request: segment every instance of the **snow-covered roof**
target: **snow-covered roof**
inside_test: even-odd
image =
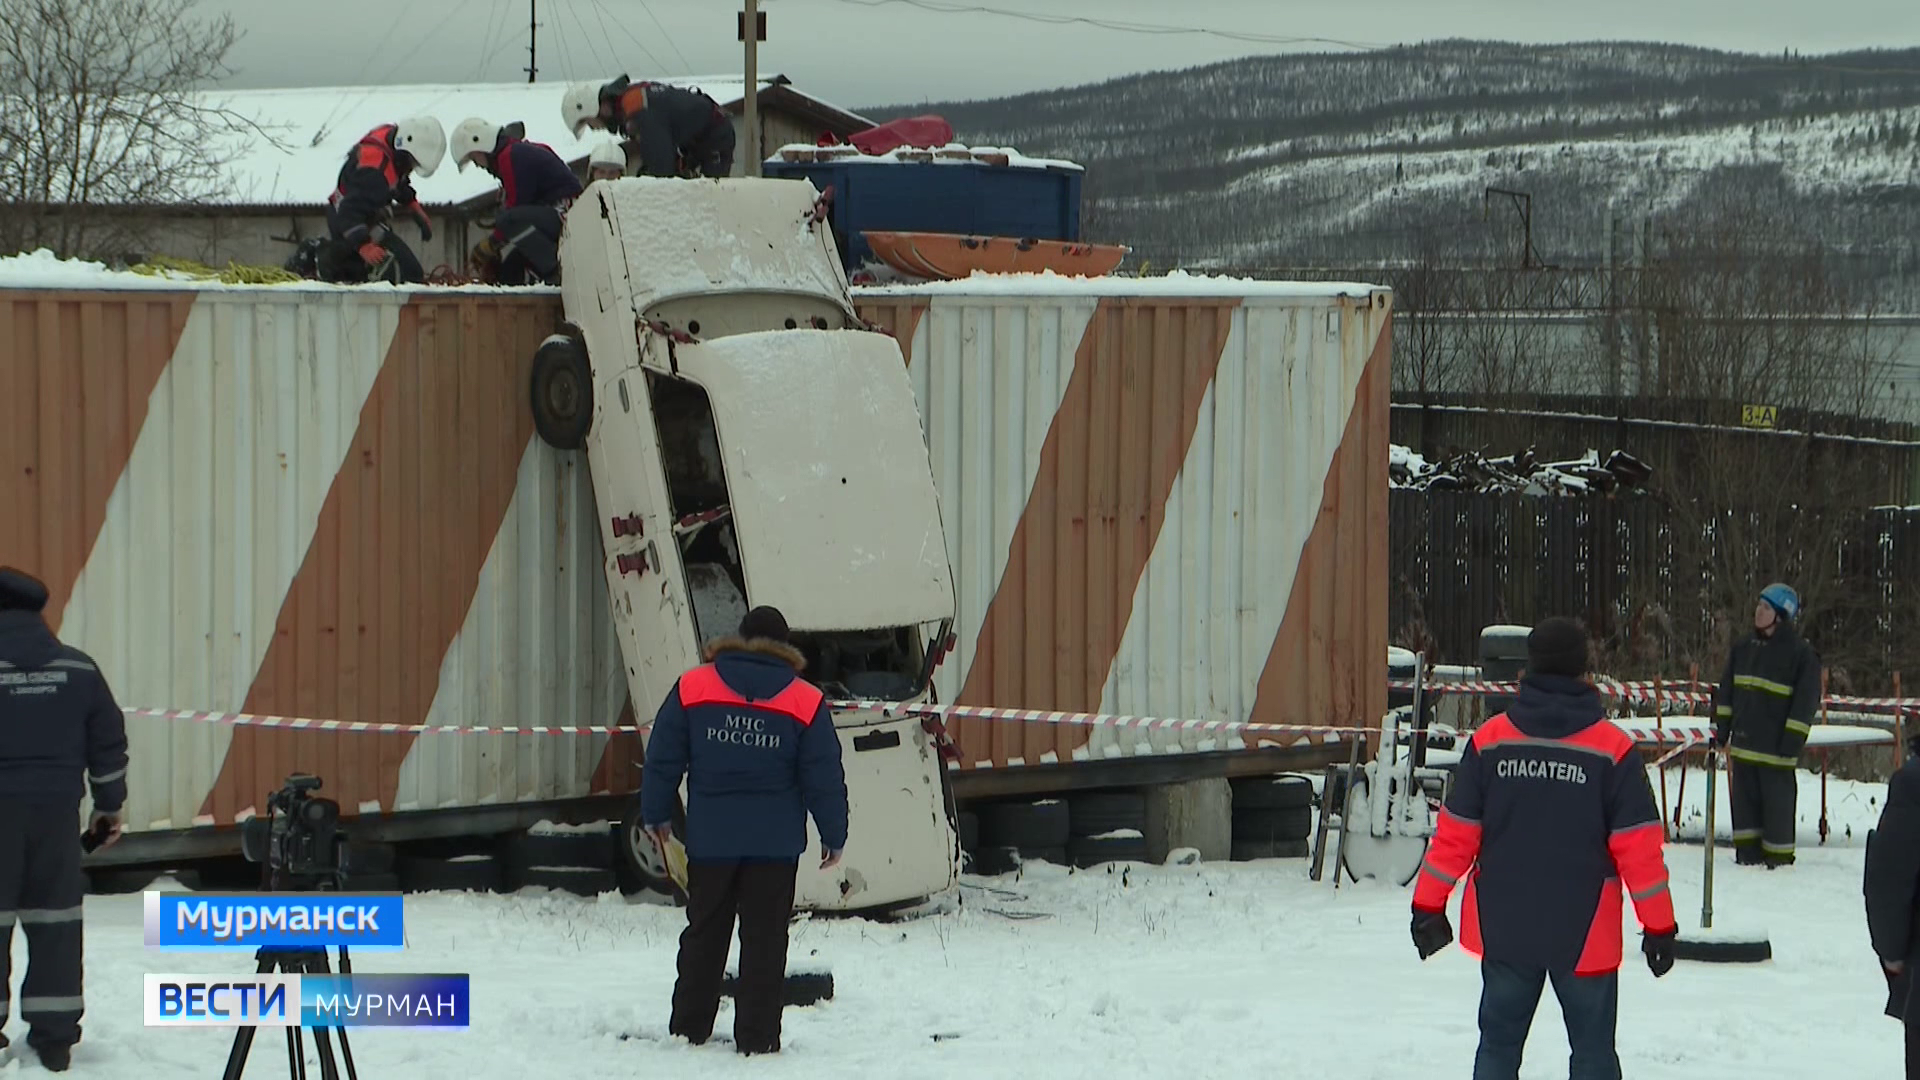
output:
[[[1275,281],[1172,272],[1166,275],[1140,278],[1107,276],[1091,278],[1059,275],[1050,271],[1042,273],[1002,274],[977,273],[966,279],[911,284],[859,287],[854,290],[857,296],[929,296],[976,295],[999,296],[1060,296],[1067,295],[1187,297],[1252,297],[1282,299],[1322,299],[1343,296],[1367,296],[1383,287],[1360,283]]]
[[[234,145],[227,165],[228,185],[210,200],[220,205],[318,206],[332,193],[342,163],[356,141],[372,128],[410,116],[431,115],[448,131],[468,116],[500,123],[522,122],[529,140],[547,144],[571,163],[583,160],[607,133],[589,130],[577,140],[561,120],[560,103],[566,83],[521,83],[296,88],[205,92],[206,99],[257,123],[273,140],[251,135]],[[431,177],[413,179],[418,196],[430,207],[458,204],[488,195],[498,183],[481,169],[459,170],[449,155]],[[794,90],[781,75],[761,79],[762,104],[801,109],[843,135],[872,125],[864,117]],[[702,90],[724,108],[735,109],[744,101],[745,83],[739,75],[662,78],[654,80]]]
[[[985,146],[970,147],[959,143],[951,143],[939,148],[902,147],[879,155],[868,155],[849,145],[820,147],[813,144],[795,143],[778,148],[766,161],[793,163],[982,165],[1034,169],[1056,169],[1084,172],[1084,167],[1072,161],[1029,157],[1012,148]]]

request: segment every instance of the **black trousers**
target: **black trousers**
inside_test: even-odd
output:
[[[1733,841],[1737,859],[1747,862],[1792,862],[1795,852],[1797,797],[1797,769],[1729,759],[1728,779]]]
[[[707,178],[723,178],[731,175],[736,145],[736,136],[732,123],[720,119],[681,152],[684,167],[689,173],[696,172]]]
[[[763,1054],[779,1050],[789,925],[797,872],[797,862],[728,862],[691,862],[688,867],[688,926],[681,936],[670,1031],[698,1044],[712,1036],[736,915],[739,921],[740,961],[735,1003],[734,1039],[737,1051]]]
[[[500,283],[507,285],[526,285],[557,282],[559,269],[558,244],[563,226],[563,216],[559,209],[551,206],[529,205],[502,210],[496,216],[492,235],[500,252]]]
[[[1905,1075],[1908,1080],[1920,1080],[1920,1024],[1905,1024],[1904,1028],[1905,1036]]]
[[[328,213],[331,238],[318,254],[317,268],[320,279],[327,282],[357,284],[369,281],[372,269],[359,255],[359,244],[340,238],[348,223],[339,220],[331,208]],[[425,271],[418,257],[397,233],[389,229],[381,243],[393,256],[393,268],[383,280],[399,283],[419,284],[425,281]]]
[[[81,1036],[83,956],[83,901],[86,885],[81,865],[78,804],[71,800],[0,799],[0,1023],[10,1012],[12,929],[17,922],[27,937],[28,962],[18,1001],[18,1013],[29,1026],[29,1047],[72,1046]]]

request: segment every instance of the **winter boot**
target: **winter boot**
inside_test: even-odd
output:
[[[1772,870],[1794,865],[1796,856],[1789,854],[1780,855],[1768,854],[1764,858],[1764,864],[1768,870]]]
[[[67,1045],[51,1045],[35,1048],[41,1063],[49,1072],[63,1072],[69,1070],[71,1063],[71,1047]]]
[[[1762,865],[1765,859],[1757,844],[1735,845],[1735,861],[1737,865]]]

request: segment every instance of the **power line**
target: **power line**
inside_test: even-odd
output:
[[[667,69],[655,54],[616,16],[613,20],[615,25],[619,26],[627,37],[641,52],[657,70],[664,73]],[[600,0],[594,0],[597,6],[605,7]]]
[[[568,0],[567,14],[572,18],[576,29],[586,41],[588,54],[597,68],[604,63],[601,47],[601,37],[597,37],[587,25],[579,10],[578,0]],[[572,73],[577,77],[578,72]]]
[[[646,0],[639,0],[640,6],[660,31],[662,38],[679,58],[688,75],[695,74],[690,62],[652,10]],[[600,5],[600,0],[595,0],[596,5]]]
[[[1124,21],[1085,16],[1045,15],[983,6],[942,2],[938,0],[836,0],[850,5],[874,8],[895,4],[901,4],[933,12],[953,14],[986,14],[1052,25],[1083,25],[1123,32],[1166,36],[1195,35],[1255,43],[1283,45],[1324,44],[1369,51],[1399,47],[1388,43],[1362,42],[1311,36],[1287,36],[1223,30],[1212,28]]]

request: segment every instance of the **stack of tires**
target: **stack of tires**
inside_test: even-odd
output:
[[[400,887],[408,893],[447,891],[497,892],[505,889],[503,861],[497,851],[495,842],[486,838],[448,838],[408,844],[406,851],[397,858],[395,870]]]
[[[1084,868],[1117,861],[1147,861],[1147,852],[1144,832],[1146,821],[1146,798],[1141,792],[1091,792],[1072,796],[1069,801],[1069,835],[1066,854],[1072,865]]]
[[[989,875],[1009,872],[1024,862],[1044,861],[1060,865],[1068,865],[1068,845],[1071,833],[1069,806],[1063,799],[1051,798],[1034,801],[1014,801],[985,805],[978,809],[978,844],[974,860],[976,872]]]
[[[1239,779],[1232,782],[1231,858],[1235,861],[1275,858],[1303,858],[1309,854],[1314,812],[1314,793],[1311,781],[1299,775]]]
[[[590,897],[617,890],[618,882],[614,869],[616,853],[612,830],[604,825],[590,828],[508,834],[500,850],[506,887],[510,891],[530,886],[548,888]]]

